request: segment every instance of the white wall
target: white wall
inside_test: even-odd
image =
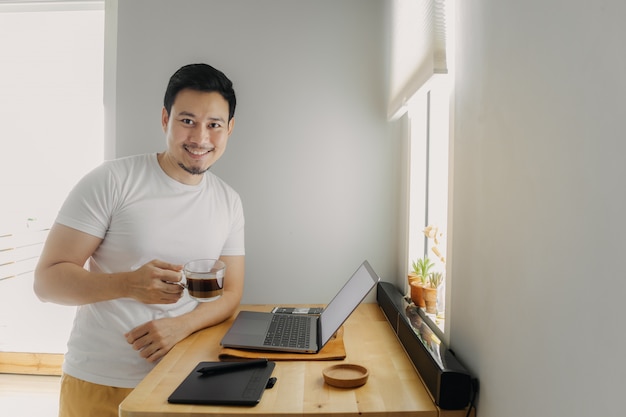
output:
[[[578,416],[623,416],[626,412],[623,406],[626,338],[623,331],[625,282],[624,266],[626,194],[622,184],[626,175],[624,130],[626,86],[626,57],[624,51],[626,3],[619,1],[457,0],[458,41],[454,182],[454,223],[451,345],[481,380],[479,417]]]
[[[363,260],[367,258],[384,280],[396,280],[398,251],[397,232],[400,142],[391,137],[391,127],[385,120],[386,92],[386,16],[388,4],[383,0],[301,1],[281,0],[245,1],[118,0],[116,85],[115,95],[115,156],[162,151],[166,144],[159,124],[162,99],[168,77],[182,65],[202,60],[224,71],[233,81],[238,97],[235,129],[224,157],[213,170],[241,193],[246,214],[247,273],[244,303],[326,303]]]

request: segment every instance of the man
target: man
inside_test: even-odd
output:
[[[168,147],[163,153],[134,156],[106,162],[85,176],[69,194],[49,234],[35,273],[34,291],[41,300],[78,307],[63,366],[60,405],[60,417],[117,416],[119,404],[163,356],[178,342],[197,330],[217,324],[231,316],[241,301],[244,278],[244,215],[239,195],[215,175],[207,171],[223,154],[233,129],[236,100],[231,81],[221,72],[206,64],[193,64],[182,67],[171,77],[165,94],[162,124]],[[227,264],[223,295],[216,302],[196,303],[176,282],[180,281],[183,263],[198,258],[219,258]]]

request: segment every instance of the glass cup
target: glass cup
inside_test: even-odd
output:
[[[216,300],[223,294],[223,288],[226,264],[222,261],[213,259],[200,259],[193,260],[185,264],[183,270],[183,276],[184,286],[191,297],[200,302],[208,302]]]

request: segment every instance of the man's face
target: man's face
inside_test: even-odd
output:
[[[203,174],[223,155],[234,124],[234,119],[228,121],[229,111],[228,103],[218,92],[204,92],[188,89],[179,91],[168,116],[166,109],[162,109],[162,124],[167,140],[167,150],[160,161],[163,168],[168,175],[184,184],[196,184],[200,182]]]

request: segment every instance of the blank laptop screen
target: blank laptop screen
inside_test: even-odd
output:
[[[368,270],[369,265],[365,263],[358,268],[354,275],[344,286],[341,290],[326,307],[320,317],[321,323],[321,344],[324,345],[333,335],[343,322],[361,302],[379,279],[373,270]]]

